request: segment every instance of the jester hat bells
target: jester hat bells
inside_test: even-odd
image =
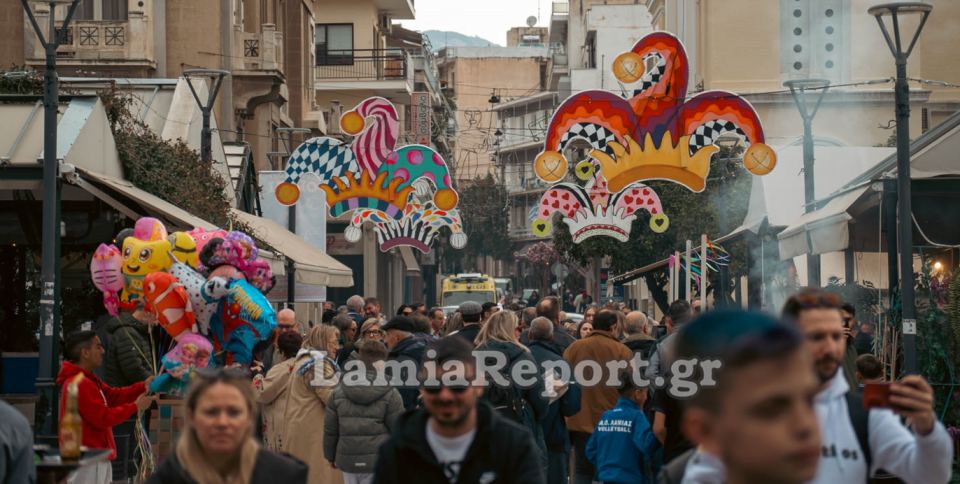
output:
[[[773,170],[777,156],[764,142],[763,130],[755,110],[745,99],[733,93],[718,91],[705,92],[686,99],[689,70],[685,49],[677,38],[667,32],[655,32],[640,39],[631,50],[617,57],[612,67],[618,81],[635,86],[632,96],[625,99],[612,92],[598,90],[584,91],[571,96],[556,109],[548,127],[543,151],[535,159],[534,172],[542,180],[550,184],[562,182],[572,168],[563,151],[576,142],[587,143],[590,157],[573,163],[573,173],[588,184],[584,189],[568,183],[561,183],[544,195],[532,223],[534,231],[542,234],[551,231],[551,216],[558,212],[576,240],[581,241],[593,235],[604,235],[625,241],[629,234],[629,221],[641,208],[651,213],[651,229],[657,232],[665,231],[668,222],[656,194],[642,182],[653,179],[671,181],[697,193],[704,190],[712,156],[718,150],[717,141],[724,134],[738,136],[748,147],[744,160],[745,167],[754,174],[763,175]],[[599,186],[605,193],[599,198],[592,196]],[[637,204],[638,196],[644,203]]]
[[[449,169],[444,159],[432,148],[421,145],[396,146],[399,132],[398,116],[395,106],[384,98],[374,97],[364,101],[342,116],[340,122],[342,131],[355,137],[349,145],[329,138],[313,138],[298,147],[288,161],[286,181],[277,187],[276,196],[280,204],[295,204],[299,196],[298,184],[304,174],[313,173],[320,181],[320,188],[325,194],[330,216],[337,217],[349,213],[352,223],[344,232],[347,241],[354,242],[360,240],[362,223],[367,221],[396,229],[400,227],[413,227],[403,219],[419,208],[408,210],[408,204],[415,201],[414,196],[428,200],[435,210],[454,212],[460,198],[453,189]]]

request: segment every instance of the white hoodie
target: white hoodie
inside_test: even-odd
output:
[[[938,420],[932,432],[925,436],[915,435],[902,425],[899,417],[889,409],[870,409],[868,416],[868,434],[872,463],[871,474],[881,468],[907,482],[919,484],[942,484],[947,482],[951,476],[952,441],[942,424]],[[825,389],[818,393],[815,399],[815,408],[821,433],[822,453],[814,483],[862,483],[867,481],[867,468],[850,418],[845,394],[849,391],[849,386],[842,372],[838,371]]]
[[[950,480],[953,450],[951,440],[943,425],[938,420],[932,432],[925,436],[917,436],[903,426],[898,416],[888,409],[870,409],[868,416],[868,435],[871,451],[872,473],[881,468],[910,484],[944,484]],[[842,371],[838,371],[827,387],[816,395],[814,404],[821,433],[822,452],[815,478],[809,482],[819,484],[855,484],[867,482],[867,467],[850,418],[845,394],[850,390]],[[701,459],[691,459],[687,466],[683,480],[683,484],[725,482],[725,470],[721,461],[708,455],[699,454]]]

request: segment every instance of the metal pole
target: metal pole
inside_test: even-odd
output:
[[[907,61],[933,8],[930,4],[915,2],[900,2],[873,6],[868,9],[868,13],[875,16],[881,31],[895,59],[896,69],[895,102],[896,106],[898,221],[900,249],[899,267],[900,275],[901,308],[904,358],[904,373],[914,375],[917,371],[916,344],[916,317],[913,264],[913,232],[910,163],[909,106],[909,87],[907,81]],[[921,16],[919,23],[907,46],[901,36],[900,16],[917,14]],[[882,20],[885,15],[890,15],[892,19],[893,37]]]
[[[887,246],[888,280],[888,290],[890,307],[892,308],[893,301],[893,297],[899,286],[897,226],[897,190],[896,180],[892,179],[886,179],[883,183],[883,189],[884,191],[882,204],[883,216],[883,229]]]
[[[684,277],[685,281],[683,297],[685,300],[692,303],[692,266],[691,262],[692,248],[692,240],[686,240],[686,246],[684,259],[685,263],[685,268]]]
[[[59,365],[60,307],[60,227],[61,223],[60,202],[59,167],[57,148],[57,131],[59,99],[59,82],[56,70],[56,52],[60,41],[56,27],[55,2],[49,2],[48,31],[46,37],[26,0],[20,1],[45,51],[44,94],[44,138],[42,192],[42,235],[41,292],[39,302],[40,324],[38,376],[35,384],[42,400],[38,407],[39,435],[52,435],[56,432],[57,409],[57,392],[54,380],[54,374]],[[79,1],[75,1],[70,6],[63,24],[64,30],[68,25]]]
[[[701,312],[706,312],[707,308],[707,302],[706,297],[708,276],[707,255],[707,244],[708,240],[706,234],[701,234],[701,279],[700,290]]]
[[[913,231],[911,193],[909,115],[909,88],[906,77],[907,71],[907,55],[898,55],[897,60],[897,78],[895,90],[896,108],[898,205],[899,220],[901,296],[904,360],[904,371],[908,374],[915,374],[917,370],[916,351],[916,323],[913,264]]]
[[[210,126],[213,107],[225,76],[230,75],[229,71],[210,69],[192,69],[183,71],[183,76],[187,79],[187,83],[190,90],[202,113],[201,146],[200,154],[201,160],[207,163],[212,163],[212,131]],[[211,81],[206,102],[201,101],[192,83],[192,76],[210,78]]]
[[[815,210],[815,163],[814,140],[812,129],[812,122],[822,102],[830,81],[822,79],[799,79],[784,82],[785,86],[789,88],[803,122],[803,144],[804,202],[804,214]],[[821,282],[820,259],[819,255],[807,253],[806,257],[807,277],[807,285],[811,287],[819,287]],[[808,89],[819,89],[818,97],[812,109],[808,109],[806,94]]]

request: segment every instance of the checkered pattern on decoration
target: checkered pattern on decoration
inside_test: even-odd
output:
[[[608,146],[610,142],[617,141],[616,135],[613,132],[598,124],[588,123],[581,123],[573,126],[564,134],[560,141],[559,150],[562,151],[568,143],[575,139],[581,139],[586,141],[595,149],[603,151],[612,156],[614,155],[612,148]]]
[[[322,184],[329,184],[334,177],[339,177],[348,171],[353,172],[357,171],[357,162],[354,154],[348,145],[343,144],[338,140],[330,138],[313,138],[305,142],[296,148],[288,160],[286,170],[288,182],[297,184],[305,173],[315,173]]]
[[[655,59],[654,65],[642,76],[640,80],[641,84],[639,88],[633,91],[634,96],[638,95],[644,91],[657,84],[661,79],[664,74],[666,63],[666,61],[662,55],[656,52],[647,54],[643,59],[645,66],[649,64],[649,59]]]
[[[749,146],[749,142],[745,134],[734,122],[725,120],[712,120],[699,125],[689,138],[689,151],[691,155],[695,153],[706,146],[714,145],[718,138],[725,133],[734,132]]]

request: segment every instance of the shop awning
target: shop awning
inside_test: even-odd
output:
[[[279,253],[293,260],[295,264],[297,282],[308,284],[322,285],[330,287],[350,287],[354,285],[352,270],[324,252],[316,248],[297,235],[292,233],[272,220],[260,217],[235,209],[231,209],[231,214],[234,218],[243,223],[253,230],[253,236],[269,245]]]
[[[209,230],[218,228],[213,224],[193,215],[186,211],[158,197],[135,186],[131,182],[87,170],[79,170],[80,176],[71,182],[83,188],[95,196],[130,218],[135,219],[145,215],[151,215],[165,220],[171,228],[188,230],[199,227]],[[111,195],[108,191],[114,191],[134,201],[151,212],[149,213],[139,213],[120,200]],[[100,190],[100,186],[109,190]]]
[[[869,190],[869,186],[864,186],[844,193],[832,199],[819,209],[802,215],[792,224],[778,234],[781,261],[805,254],[821,254],[845,250],[849,244],[849,221],[854,217],[846,211],[855,203]]]
[[[418,262],[410,246],[399,246],[399,252],[405,267],[405,275],[410,276],[419,276],[421,271]]]

